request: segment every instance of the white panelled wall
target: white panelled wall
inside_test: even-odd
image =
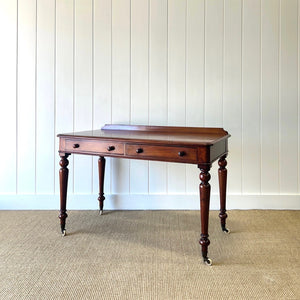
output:
[[[57,133],[98,129],[106,123],[223,127],[232,135],[229,141],[228,174],[228,208],[243,209],[251,208],[300,209],[300,0],[0,0],[0,127],[1,133],[0,166],[0,209],[58,209],[59,195],[58,177],[59,163]],[[105,179],[106,209],[198,209],[199,171],[196,166],[170,163],[112,159],[107,158]],[[68,209],[96,209],[98,188],[97,157],[71,155],[70,160],[69,192]],[[218,209],[218,192],[217,169],[216,163],[211,170],[212,199],[211,208]]]

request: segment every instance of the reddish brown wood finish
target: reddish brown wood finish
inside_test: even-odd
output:
[[[131,157],[135,159],[148,159],[152,160],[161,159],[169,160],[179,162],[184,162],[197,163],[197,148],[195,148],[168,146],[152,145],[150,146],[142,144],[126,144],[125,149],[125,155]]]
[[[67,167],[69,163],[68,159],[67,159],[70,154],[66,154],[59,156],[61,157],[60,164],[61,167],[59,171],[60,192],[60,212],[59,216],[61,227],[62,234],[65,234],[65,221],[68,215],[67,216],[66,209],[67,191],[68,179],[68,175],[69,171]]]
[[[65,147],[66,151],[71,151],[75,153],[94,152],[99,153],[97,152],[104,153],[109,153],[109,152],[113,154],[122,155],[124,154],[124,145],[125,144],[116,142],[117,141],[110,142],[98,140],[92,140],[78,139],[75,138],[71,139],[66,139],[65,142]]]
[[[99,197],[98,197],[100,213],[101,215],[103,212],[103,201],[105,200],[104,193],[104,184],[105,166],[106,161],[105,158],[102,156],[100,156],[98,160],[98,164],[99,180]]]
[[[201,237],[199,242],[202,247],[202,253],[204,261],[209,264],[211,262],[207,255],[209,243],[208,226],[210,194],[210,176],[209,172],[211,165],[215,160],[219,159],[220,215],[222,229],[226,232],[225,221],[227,216],[226,211],[226,180],[227,176],[226,163],[226,156],[228,152],[228,138],[231,136],[226,131],[221,128],[174,127],[162,126],[126,125],[106,125],[100,130],[96,130],[65,134],[58,135],[60,140],[59,147],[59,152],[61,157],[60,182],[60,193],[61,197],[60,210],[61,230],[65,232],[66,206],[68,171],[67,167],[68,163],[67,157],[72,153],[77,154],[96,155],[100,156],[98,161],[99,173],[99,201],[100,211],[103,211],[104,192],[105,156],[109,157],[130,158],[145,160],[151,160],[195,164],[200,168],[200,187],[201,227]]]
[[[201,172],[199,177],[201,182],[199,186],[200,196],[200,201],[201,223],[201,237],[199,242],[202,247],[202,255],[205,262],[207,262],[208,261],[207,252],[208,247],[210,243],[208,231],[209,217],[210,194],[211,187],[209,183],[209,181],[211,177],[209,173],[211,166],[210,164],[204,164],[197,166],[200,168]]]
[[[105,124],[102,128],[102,130],[124,131],[141,131],[146,132],[167,133],[184,133],[184,134],[188,133],[199,134],[203,133],[216,134],[224,134],[224,130],[222,128],[218,128],[196,127],[188,127],[160,126],[138,125],[116,124]]]
[[[226,209],[226,196],[227,176],[227,171],[226,167],[227,163],[226,158],[226,154],[219,159],[218,163],[219,167],[218,171],[219,183],[220,203],[220,211],[219,215],[221,222],[221,227],[224,232],[228,232],[228,229],[226,229],[226,220],[227,216]]]

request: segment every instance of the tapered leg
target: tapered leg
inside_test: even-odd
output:
[[[211,188],[209,183],[210,177],[209,171],[211,166],[212,165],[199,165],[201,172],[199,177],[201,182],[199,186],[200,194],[200,200],[201,222],[201,237],[199,242],[202,247],[202,253],[203,259],[206,264],[211,265],[212,261],[209,259],[207,255],[208,251],[208,247],[210,243],[208,231],[209,213],[210,196],[210,192]]]
[[[220,158],[218,162],[219,166],[218,172],[219,182],[220,202],[220,211],[219,215],[221,223],[221,227],[222,229],[225,233],[229,233],[229,229],[226,228],[226,220],[227,216],[226,209],[226,196],[227,176],[227,171],[226,167],[227,163],[226,159],[226,155],[224,155],[224,156]]]
[[[105,158],[101,156],[100,155],[98,162],[99,180],[99,195],[98,199],[99,203],[100,215],[104,214],[103,213],[103,201],[105,200],[104,193],[104,184],[105,166]]]
[[[65,226],[65,221],[68,215],[67,215],[66,211],[67,191],[68,179],[68,175],[69,171],[67,167],[69,163],[68,159],[69,154],[65,154],[60,156],[61,157],[60,164],[61,167],[59,171],[60,191],[60,212],[59,216],[61,228],[61,230],[63,237],[66,233]]]

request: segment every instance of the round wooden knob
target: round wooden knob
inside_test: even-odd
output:
[[[143,149],[142,148],[138,148],[136,151],[136,153],[142,153],[143,151]]]
[[[79,148],[81,146],[78,144],[73,144],[73,148]]]
[[[115,146],[108,146],[107,150],[110,151],[111,151],[115,150]]]
[[[178,155],[182,157],[183,155],[184,157],[185,153],[184,151],[180,151],[179,153],[178,151]]]

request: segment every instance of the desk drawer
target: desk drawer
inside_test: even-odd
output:
[[[151,146],[138,144],[125,144],[125,154],[134,158],[155,159],[178,162],[197,162],[197,149],[195,148],[184,147],[162,146],[155,145]]]
[[[124,144],[122,143],[106,141],[92,140],[87,140],[83,141],[79,139],[66,139],[65,142],[65,151],[67,152],[69,151],[73,153],[79,152],[77,153],[87,153],[85,152],[96,153],[116,154],[120,155],[124,154]]]

